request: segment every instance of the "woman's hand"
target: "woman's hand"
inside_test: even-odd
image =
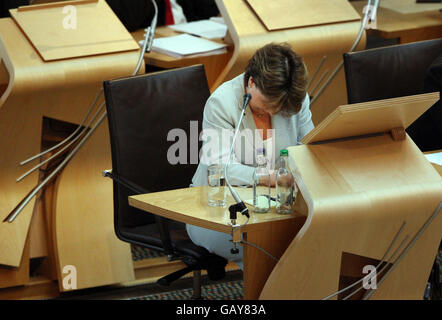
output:
[[[270,176],[268,177],[261,177],[259,183],[259,185],[262,185],[267,186],[270,182],[270,187],[275,187],[276,185],[276,172],[274,169],[270,174]]]
[[[270,179],[270,187],[275,187],[276,185],[276,170],[273,170],[270,174],[269,178],[267,177],[261,177],[259,183],[259,185],[262,185],[267,186]],[[287,181],[285,181],[283,180],[285,185],[286,184],[293,183],[293,178],[290,176],[284,176],[286,177],[282,177],[282,179],[287,179]]]

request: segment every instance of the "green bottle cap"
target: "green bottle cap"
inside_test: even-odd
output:
[[[288,150],[286,149],[282,149],[280,152],[280,156],[288,156]]]

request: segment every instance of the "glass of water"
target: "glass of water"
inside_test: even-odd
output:
[[[224,173],[224,165],[214,164],[208,167],[208,202],[209,206],[218,207],[222,207],[226,205],[226,193]]]

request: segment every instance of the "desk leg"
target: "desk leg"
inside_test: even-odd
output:
[[[279,259],[303,225],[306,219],[305,217],[298,217],[290,220],[284,220],[271,222],[260,225],[255,229],[244,234],[244,239],[248,242],[252,243],[262,248],[275,257]],[[244,245],[244,300],[254,300],[258,299],[263,288],[269,276],[277,262],[259,250],[249,245]]]

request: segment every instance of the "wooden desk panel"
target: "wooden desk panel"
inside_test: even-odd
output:
[[[343,253],[349,253],[366,258],[380,260],[385,255],[386,260],[391,259],[400,242],[408,235],[405,245],[409,244],[438,206],[442,198],[442,180],[409,137],[402,141],[394,141],[388,135],[313,145],[302,145],[289,148],[290,164],[301,192],[310,206],[306,223],[287,249],[270,276],[261,294],[260,299],[322,299],[339,290],[341,266]],[[442,215],[438,215],[387,279],[374,293],[373,299],[422,299],[428,277],[441,239]],[[406,224],[389,254],[385,253],[404,221]],[[393,261],[397,259],[404,247],[401,247]]]
[[[231,233],[232,229],[230,223],[228,208],[235,201],[228,191],[226,207],[210,207],[207,203],[207,186],[197,187],[173,190],[161,192],[139,195],[129,197],[129,204],[142,210],[149,212],[178,221],[225,233]],[[248,205],[250,213],[250,220],[241,230],[245,232],[260,230],[261,226],[271,221],[287,220],[303,216],[297,212],[291,215],[280,215],[276,213],[276,209],[272,207],[270,212],[265,214],[257,214],[252,212],[252,207]],[[252,199],[253,188],[235,188],[243,200]],[[243,224],[246,220],[245,216],[238,215],[238,224]]]
[[[178,221],[226,233],[232,233],[229,219],[228,206],[234,202],[232,196],[228,195],[227,206],[223,208],[209,207],[207,203],[207,187],[195,187],[134,196],[129,197],[129,204],[139,209]],[[249,223],[240,230],[245,240],[259,246],[275,257],[280,258],[293,239],[304,224],[306,217],[296,212],[291,215],[277,215],[274,206],[268,214],[258,214],[252,212],[252,207],[248,205],[251,217]],[[274,260],[252,246],[245,245],[243,258],[244,266],[244,299],[257,299],[268,277],[276,264]],[[235,188],[243,200],[251,199],[253,192],[251,188]],[[238,220],[239,224],[245,223],[245,219],[242,215]]]
[[[2,221],[14,208],[38,183],[38,172],[36,171],[18,184],[15,180],[31,167],[19,166],[20,162],[41,151],[42,116],[76,124],[80,123],[102,84],[103,80],[126,76],[134,70],[138,59],[138,52],[108,55],[44,63],[40,57],[12,19],[0,19],[0,57],[8,75],[0,77],[8,81],[6,89],[0,96],[0,147],[7,152],[0,153],[0,188],[2,192],[0,196],[0,217]],[[110,167],[111,161],[109,139],[107,125],[103,124],[64,170],[63,174],[57,178],[56,196],[50,206],[50,223],[57,265],[60,290],[62,285],[62,270],[65,265],[73,265],[78,268],[78,289],[131,280],[134,276],[129,245],[118,240],[113,231],[112,198],[112,183],[101,176],[101,170]],[[0,223],[0,264],[16,267],[20,267],[33,211],[35,198],[21,213],[13,223]],[[99,202],[93,195],[101,197]]]
[[[130,205],[155,214],[175,220],[226,233],[231,233],[231,228],[228,224],[229,222],[227,208],[215,208],[207,206],[207,187],[196,187],[128,197]],[[305,224],[307,218],[305,202],[298,192],[299,199],[296,203],[296,212],[289,216],[280,216],[275,213],[273,208],[272,212],[265,214],[258,214],[251,212],[251,222],[242,229],[244,240],[259,246],[271,254],[277,259],[281,258]],[[244,245],[244,299],[258,299],[265,285],[268,278],[276,266],[276,262],[262,252],[251,246]],[[250,199],[252,194],[252,189],[236,188],[243,200]],[[233,203],[233,198],[228,195],[228,204]],[[243,223],[245,218],[241,217],[239,221]],[[249,210],[253,209],[249,206]]]
[[[12,16],[41,56],[47,61],[127,51],[138,50],[138,46],[104,0],[89,0],[87,1],[72,1],[19,7],[10,11]],[[66,28],[63,24],[68,14],[63,12],[63,8],[68,5],[75,6],[75,17],[79,22],[71,28]]]
[[[386,39],[399,38],[401,43],[406,43],[432,39],[438,38],[442,37],[442,14],[438,11],[430,11],[406,14],[403,14],[386,8],[380,7],[378,10],[377,21],[377,25],[376,29],[367,30],[367,33],[371,35],[381,37]],[[355,1],[351,3],[361,15],[367,1]]]
[[[329,24],[339,22],[356,21],[361,20],[359,16],[348,3],[348,0],[312,0],[308,1],[302,0],[282,0],[274,1],[246,0],[253,9],[268,30],[272,31],[282,29],[287,29],[312,26],[313,25]]]
[[[380,7],[393,10],[393,11],[398,12],[404,14],[408,14],[424,12],[429,11],[437,11],[442,9],[442,3],[417,3],[416,0],[381,0],[380,3]]]

